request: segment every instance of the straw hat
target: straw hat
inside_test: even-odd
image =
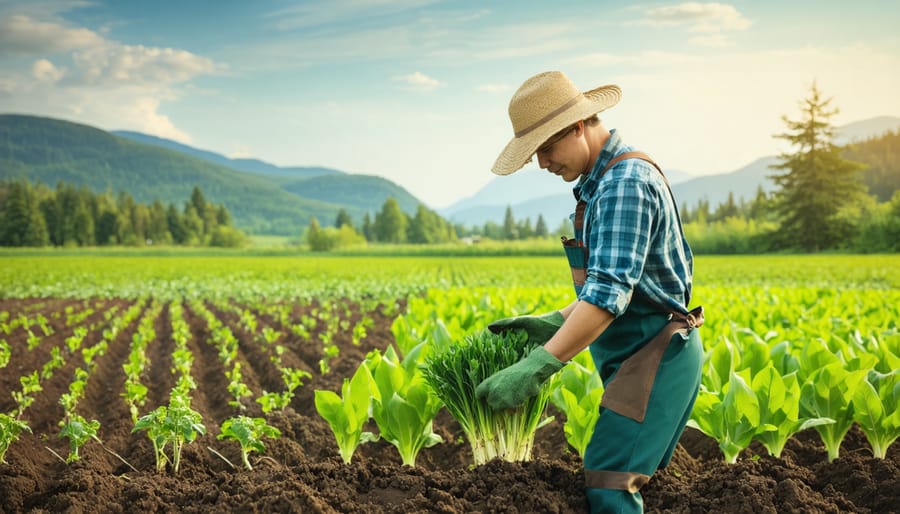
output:
[[[514,132],[514,137],[505,147],[491,168],[494,174],[507,175],[516,171],[529,162],[539,146],[556,133],[580,120],[588,118],[615,105],[620,100],[621,90],[617,85],[607,85],[582,93],[564,73],[556,71],[542,73],[528,79],[516,92],[511,99],[508,111]]]

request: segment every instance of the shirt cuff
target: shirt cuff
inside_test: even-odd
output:
[[[616,317],[621,316],[627,309],[632,298],[633,290],[625,285],[607,282],[601,282],[593,280],[589,277],[585,283],[579,295],[579,300],[586,301],[597,307],[607,310]]]

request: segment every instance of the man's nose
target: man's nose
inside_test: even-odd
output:
[[[550,166],[549,165],[549,160],[546,155],[545,152],[539,151],[535,153],[537,154],[536,155],[540,168],[545,169]]]

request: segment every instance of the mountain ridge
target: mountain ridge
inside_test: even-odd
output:
[[[314,216],[324,225],[330,225],[342,208],[357,222],[366,214],[377,212],[383,204],[372,200],[393,195],[403,211],[413,214],[421,202],[401,187],[386,179],[374,182],[366,176],[358,180],[366,185],[366,195],[355,194],[355,203],[343,203],[340,198],[321,192],[328,187],[321,182],[330,176],[345,177],[339,185],[345,192],[355,176],[338,172],[299,177],[286,181],[292,184],[293,191],[286,190],[280,182],[285,180],[285,175],[239,171],[184,152],[135,141],[86,124],[54,118],[15,114],[0,114],[0,179],[23,178],[52,187],[61,182],[87,187],[96,192],[110,191],[115,194],[125,190],[140,202],[160,201],[180,205],[195,185],[200,186],[208,201],[225,205],[231,213],[238,228],[257,234],[298,235]],[[306,197],[302,180],[318,179],[316,197]],[[371,194],[370,187],[377,187],[381,194]]]
[[[543,216],[548,226],[555,227],[556,219],[566,219],[574,209],[574,201],[571,190],[573,186],[542,170],[525,169],[507,177],[497,177],[475,193],[439,211],[444,216],[455,223],[480,226],[489,221],[502,222],[507,207],[511,208],[514,218],[536,220],[539,214]],[[733,171],[719,174],[695,175],[685,172],[664,170],[669,180],[678,205],[694,208],[700,200],[708,201],[713,208],[727,200],[728,194],[732,193],[736,202],[749,201],[755,197],[759,188],[768,193],[774,192],[776,186],[770,177],[779,171],[768,168],[779,161],[777,156],[762,156]],[[891,131],[900,130],[900,117],[880,116],[843,125],[835,129],[835,143],[845,145],[881,136]],[[496,192],[503,186],[519,197],[505,203],[495,200],[503,197]],[[547,191],[556,191],[548,196]]]

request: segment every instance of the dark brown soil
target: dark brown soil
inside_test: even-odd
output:
[[[287,410],[269,416],[269,422],[283,431],[280,439],[266,441],[267,453],[253,456],[254,470],[234,469],[209,449],[215,450],[240,467],[240,454],[236,444],[215,439],[221,422],[238,411],[229,405],[223,366],[208,341],[209,333],[204,321],[189,307],[183,312],[191,328],[192,373],[197,384],[192,405],[202,414],[209,433],[185,448],[180,474],[155,472],[151,445],[143,433],[132,433],[128,409],[121,397],[125,376],[122,369],[137,322],[120,333],[93,371],[78,411],[87,418],[100,420],[103,443],[87,442],[80,460],[67,466],[49,450],[65,457],[68,443],[57,436],[62,410],[57,401],[80,363],[73,357],[50,379],[24,416],[35,431],[14,442],[0,467],[0,509],[4,512],[352,512],[587,512],[579,457],[568,448],[562,431],[562,415],[550,408],[557,420],[538,431],[534,461],[514,464],[496,461],[471,469],[471,455],[458,424],[443,410],[433,425],[446,442],[420,452],[415,468],[403,467],[395,449],[385,441],[360,446],[350,465],[341,463],[330,427],[315,413],[314,389],[339,390],[343,378],[353,372],[367,351],[391,344],[390,319],[374,311],[375,326],[359,347],[351,345],[349,331],[335,338],[342,352],[331,364],[332,372],[324,376],[317,373],[321,347],[316,329],[305,342],[270,317],[259,315],[261,322],[285,334],[279,342],[288,348],[282,361],[312,371],[314,376],[298,393]],[[688,428],[669,468],[659,471],[642,491],[647,512],[808,513],[887,513],[900,511],[900,451],[895,443],[885,460],[873,459],[863,434],[854,427],[844,442],[839,460],[830,463],[815,431],[803,432],[790,441],[781,459],[770,458],[756,443],[734,465],[725,464],[714,441]],[[17,377],[43,366],[53,345],[62,345],[73,328],[65,326],[65,316],[54,318],[50,315],[78,302],[4,299],[0,306],[11,314],[43,312],[57,332],[27,353],[22,330],[6,337],[14,347],[13,360],[0,373],[0,407],[11,409],[10,392],[19,389]],[[241,327],[238,316],[209,306],[240,340],[241,372],[255,395],[280,383],[280,377],[257,340]],[[150,389],[146,411],[167,401],[167,392],[175,383],[170,371],[172,342],[168,308],[163,310],[156,322],[157,340],[148,347],[151,364],[145,380]],[[261,416],[258,405],[247,403],[247,414]],[[99,341],[100,326],[84,343]],[[296,308],[293,314],[297,320],[309,308]],[[106,302],[126,310],[127,301]],[[90,317],[86,323],[96,323],[103,318]]]

